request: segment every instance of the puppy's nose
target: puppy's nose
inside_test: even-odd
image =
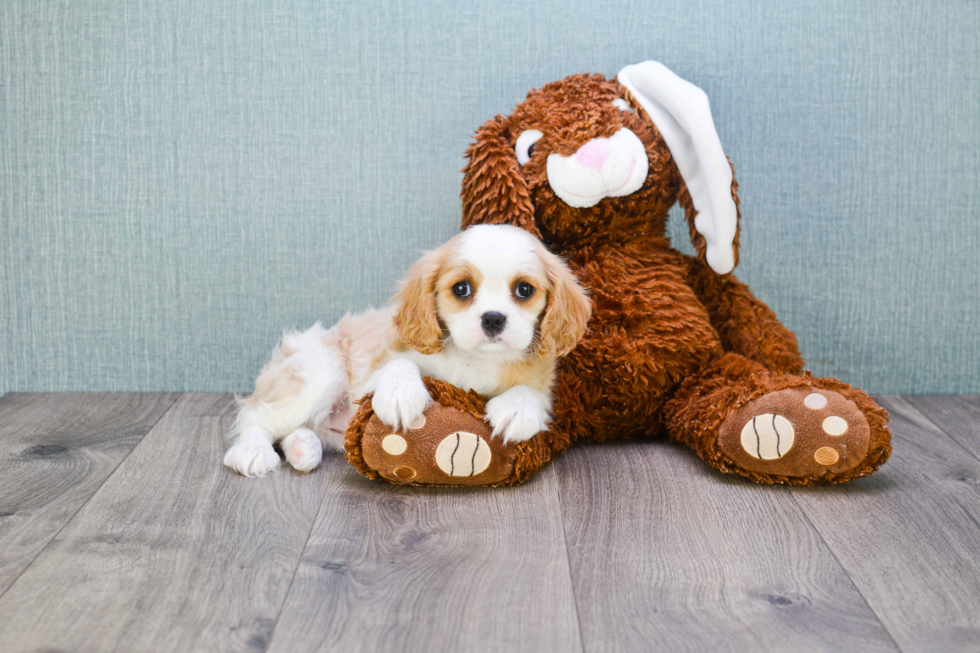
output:
[[[492,336],[498,334],[504,329],[506,322],[506,316],[499,312],[492,311],[484,313],[481,317],[482,328],[487,334]]]
[[[581,147],[576,152],[575,157],[581,164],[592,169],[597,170],[601,169],[606,160],[610,157],[611,151],[608,139],[602,138],[591,140]]]

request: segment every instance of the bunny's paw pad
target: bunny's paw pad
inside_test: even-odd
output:
[[[779,476],[794,477],[822,476],[828,473],[839,474],[857,466],[868,455],[870,440],[870,428],[864,415],[853,402],[834,391],[805,387],[796,387],[768,393],[739,407],[723,422],[719,432],[719,446],[735,465],[746,470]]]
[[[489,424],[468,413],[449,408],[434,402],[425,410],[424,417],[406,429],[394,430],[375,416],[371,417],[364,430],[361,447],[364,463],[386,480],[400,484],[443,486],[493,485],[503,482],[512,476],[517,455],[516,445],[504,445],[501,437],[493,438]]]

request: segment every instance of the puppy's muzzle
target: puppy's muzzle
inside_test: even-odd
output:
[[[481,324],[484,331],[488,335],[492,337],[497,335],[504,330],[507,318],[504,314],[494,311],[485,312],[481,317]]]

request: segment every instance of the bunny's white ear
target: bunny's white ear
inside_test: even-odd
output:
[[[731,190],[733,174],[720,143],[711,114],[707,95],[698,87],[679,77],[659,62],[648,61],[623,68],[616,78],[641,105],[662,135],[686,185],[697,213],[694,227],[705,240],[707,264],[718,274],[730,273],[735,265],[734,244],[737,228],[737,211]]]

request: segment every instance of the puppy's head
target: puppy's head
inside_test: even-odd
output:
[[[517,360],[533,352],[548,358],[560,356],[570,351],[584,334],[591,311],[590,302],[574,276],[561,260],[546,250],[536,238],[519,228],[502,225],[479,225],[466,230],[437,250],[428,253],[411,269],[400,293],[395,325],[403,343],[425,354],[434,354],[449,346],[472,356]]]

